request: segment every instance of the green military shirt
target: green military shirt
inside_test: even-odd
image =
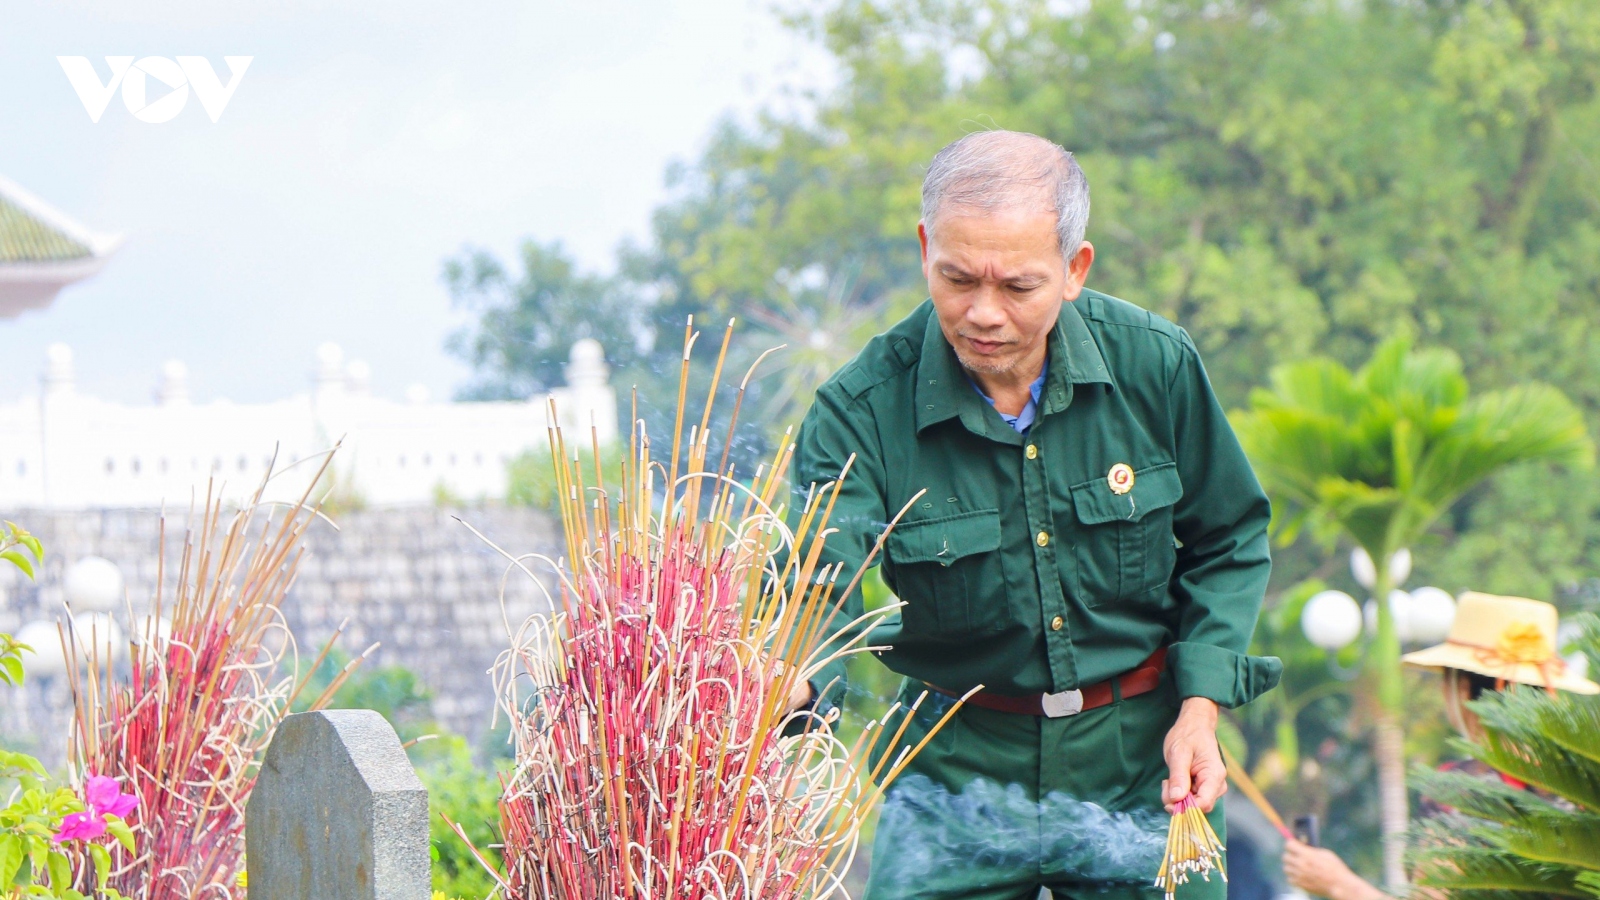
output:
[[[820,389],[799,433],[794,462],[796,490],[835,480],[851,454],[856,456],[830,519],[824,561],[844,564],[841,585],[857,570],[892,517],[919,491],[925,491],[887,538],[880,561],[885,581],[905,605],[898,620],[872,637],[891,646],[881,657],[895,671],[958,692],[979,684],[1007,694],[1055,692],[1087,686],[1129,671],[1164,644],[1180,697],[1201,696],[1234,708],[1272,687],[1281,669],[1277,660],[1246,655],[1269,575],[1269,505],[1211,389],[1196,349],[1184,330],[1132,304],[1086,289],[1077,301],[1065,304],[1049,338],[1047,374],[1033,425],[1019,435],[968,381],[928,302],[867,346]],[[812,679],[818,687],[843,684],[841,664]],[[836,621],[850,621],[863,612],[857,590]],[[1107,479],[1121,465],[1132,469],[1132,487]]]

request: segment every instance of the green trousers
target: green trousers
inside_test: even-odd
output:
[[[1161,782],[1167,775],[1162,745],[1180,704],[1169,673],[1157,690],[1068,717],[1049,719],[964,706],[891,785],[877,827],[865,900],[1034,900],[1043,886],[1058,900],[1159,900],[1163,892],[1152,885],[1162,858],[1169,818],[1161,806]],[[912,716],[901,746],[916,746],[953,702],[931,692]],[[1180,886],[1176,900],[1224,900],[1227,885],[1215,876]],[[925,687],[909,679],[901,686],[898,701],[909,706]],[[1220,802],[1208,819],[1225,840]]]

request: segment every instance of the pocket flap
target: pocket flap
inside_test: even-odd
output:
[[[1170,506],[1178,501],[1183,493],[1181,481],[1174,463],[1165,463],[1136,471],[1132,488],[1125,494],[1114,494],[1105,476],[1070,487],[1077,518],[1084,524],[1097,524],[1115,521],[1137,522],[1152,510]]]
[[[999,510],[989,509],[966,512],[932,519],[909,521],[903,520],[889,533],[886,548],[891,561],[897,564],[935,562],[946,566],[965,556],[997,550],[1002,542]]]

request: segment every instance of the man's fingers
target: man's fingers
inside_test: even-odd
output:
[[[1227,791],[1226,772],[1219,760],[1214,763],[1210,760],[1200,760],[1196,767],[1196,774],[1194,790],[1198,802],[1203,812],[1210,813],[1213,809],[1217,800]]]
[[[1193,760],[1192,748],[1185,741],[1178,741],[1171,746],[1168,751],[1169,777],[1167,783],[1166,800],[1169,805],[1181,800],[1191,792],[1191,764]]]

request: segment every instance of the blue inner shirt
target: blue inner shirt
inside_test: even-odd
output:
[[[999,413],[1005,422],[1019,433],[1025,433],[1036,417],[1038,402],[1048,371],[1048,358],[1041,369],[1039,376],[1030,386],[1030,398],[1020,412],[1016,416]],[[974,388],[990,405],[994,407],[995,401],[985,393],[975,380],[968,374],[968,381]]]

